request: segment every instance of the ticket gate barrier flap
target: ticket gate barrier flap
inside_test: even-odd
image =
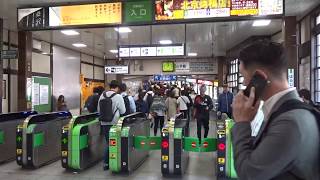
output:
[[[0,144],[3,144],[4,142],[4,133],[1,129],[0,131]]]
[[[174,131],[174,156],[173,161],[174,161],[173,165],[174,167],[173,174],[176,175],[183,175],[188,165],[189,159],[189,152],[187,151],[183,148],[184,144],[184,138],[185,133],[188,133],[188,127],[184,126],[183,128],[175,128]]]
[[[149,136],[151,137],[145,136],[135,136],[134,139],[134,148],[136,149],[148,151],[151,150],[159,150],[161,149],[161,145],[162,139],[160,136]]]
[[[200,145],[199,140],[197,137],[184,137],[184,148],[186,151],[195,152],[213,152],[217,150],[217,139],[215,138],[203,138]]]

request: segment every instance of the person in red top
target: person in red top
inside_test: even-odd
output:
[[[197,121],[197,133],[199,140],[199,144],[201,144],[201,128],[203,125],[205,130],[204,134],[204,138],[207,138],[209,130],[209,119],[210,115],[209,114],[213,107],[213,103],[211,97],[205,94],[206,90],[206,86],[204,85],[203,84],[200,88],[200,95],[196,95],[194,104],[195,110],[194,117]]]

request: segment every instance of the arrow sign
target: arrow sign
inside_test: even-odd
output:
[[[65,138],[64,137],[62,141],[64,145],[65,144],[67,143],[67,139]]]

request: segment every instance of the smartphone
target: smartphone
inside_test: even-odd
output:
[[[250,96],[250,92],[252,87],[255,87],[255,97],[253,105],[254,106],[259,98],[260,98],[265,89],[267,85],[267,78],[266,80],[263,76],[256,72],[253,76],[249,83],[249,84],[244,91],[244,95],[248,97]]]

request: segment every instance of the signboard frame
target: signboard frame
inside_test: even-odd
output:
[[[21,6],[17,8],[17,19],[16,23],[17,23],[18,30],[30,31],[43,30],[59,30],[63,29],[86,28],[92,28],[115,27],[123,26],[138,25],[151,25],[172,24],[179,24],[183,23],[187,24],[192,23],[197,23],[216,22],[220,22],[237,21],[246,20],[269,19],[277,19],[282,18],[285,14],[285,1],[283,0],[283,13],[274,15],[256,16],[240,16],[218,17],[205,18],[185,19],[179,19],[173,20],[157,21],[155,18],[155,8],[152,8],[152,14],[153,14],[151,22],[138,22],[126,23],[124,18],[125,12],[125,3],[130,1],[126,0],[122,1],[118,0],[112,0],[106,3],[113,3],[118,2],[122,3],[121,8],[121,24],[97,24],[69,26],[49,27],[51,26],[40,28],[25,28],[19,27],[18,18],[18,9],[35,8],[46,8],[53,7],[53,5],[34,6],[30,5],[25,6]],[[54,4],[54,7],[59,6],[71,6],[75,5],[98,4],[103,4],[107,2],[98,1],[94,0],[95,1],[77,2],[79,3],[74,2],[70,3],[58,3]],[[155,7],[155,2],[156,1],[152,0],[152,6]]]
[[[113,65],[107,66],[107,64],[104,68],[104,72],[105,74],[129,74],[130,72],[129,73],[130,69],[129,65]],[[107,68],[116,68],[117,67],[126,67],[127,68],[127,72],[125,73],[118,72],[118,73],[117,72],[111,73],[113,72],[109,73],[105,72],[107,71]]]
[[[168,57],[185,57],[186,55],[186,45],[182,43],[183,44],[178,44],[162,45],[163,44],[155,45],[124,45],[118,46],[118,57],[121,58],[125,59],[136,58],[134,59],[141,58],[151,58]],[[157,56],[157,52],[156,51],[156,56],[141,56],[141,52],[140,51],[140,56],[130,56],[130,48],[140,48],[141,51],[141,48],[152,47],[158,48],[159,47],[170,47],[168,46],[172,47],[179,46],[183,46],[183,55],[173,55],[161,56]],[[129,56],[120,56],[120,48],[129,48]]]

